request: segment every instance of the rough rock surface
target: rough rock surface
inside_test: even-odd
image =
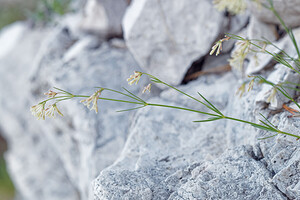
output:
[[[257,95],[256,100],[256,102],[263,102],[270,103],[269,106],[270,109],[278,109],[282,108],[283,103],[286,103],[290,101],[290,100],[281,93],[278,91],[274,90],[272,86],[270,85],[265,84],[262,89]],[[299,74],[286,67],[281,64],[277,64],[274,71],[269,75],[267,80],[275,84],[279,84],[285,82],[298,84],[300,79]],[[289,84],[283,85],[290,88],[284,88],[287,94],[289,94],[292,98],[295,94],[297,92],[295,91],[296,85]]]
[[[299,151],[300,147],[299,142],[290,136],[280,135],[264,140],[257,140],[272,134],[235,121],[223,120],[205,123],[196,123],[192,121],[206,119],[202,114],[157,107],[147,107],[140,110],[126,113],[115,113],[116,110],[131,108],[127,105],[100,100],[98,116],[79,103],[79,99],[57,104],[65,116],[54,120],[38,121],[29,113],[29,107],[44,98],[43,93],[53,86],[59,87],[77,94],[92,94],[96,85],[120,90],[133,70],[141,70],[127,49],[124,41],[118,39],[102,42],[98,37],[73,33],[67,21],[65,26],[59,25],[42,29],[31,29],[23,23],[13,25],[0,33],[0,40],[3,44],[0,48],[0,127],[8,141],[10,149],[6,155],[9,170],[22,200],[66,200],[93,199],[97,200],[114,199],[261,199],[298,199],[300,194]],[[208,1],[183,1],[175,5],[173,1],[143,1],[134,1],[127,14],[137,10],[142,11],[130,17],[132,23],[129,27],[124,20],[127,43],[132,52],[142,53],[142,47],[149,51],[150,60],[145,69],[151,70],[151,55],[163,62],[156,66],[170,66],[171,59],[176,64],[180,63],[179,59],[185,60],[185,65],[180,68],[157,68],[152,72],[168,82],[179,83],[189,64],[194,59],[208,54],[212,42],[219,36],[223,14],[217,14]],[[261,118],[260,113],[267,118],[281,130],[299,135],[300,122],[298,118],[289,118],[287,112],[279,109],[272,111],[269,106],[281,108],[280,96],[275,106],[267,103],[265,96],[259,103],[256,97],[266,93],[265,86],[257,85],[240,98],[234,94],[239,85],[237,76],[231,72],[225,74],[202,76],[198,79],[180,87],[184,91],[200,99],[197,92],[201,93],[227,116],[238,118],[258,123]],[[157,96],[148,100],[153,103],[161,103],[208,111],[206,107],[172,90],[165,90]],[[274,72],[271,67],[258,72],[270,80],[299,82],[299,77],[279,65]],[[275,37],[272,25],[267,25],[252,18],[245,35]],[[292,56],[296,56],[294,47],[285,38],[280,41],[284,50]],[[227,59],[227,54],[213,62],[209,59],[205,59],[203,65],[206,69]],[[148,81],[143,77],[137,86],[129,87],[136,95]],[[199,13],[191,12],[196,10],[210,16],[214,22],[201,18]],[[169,52],[173,44],[169,38],[176,38],[175,53]],[[117,95],[104,91],[105,97],[118,98]],[[295,30],[295,38],[299,41],[299,30]],[[199,28],[199,23],[208,27],[207,29]],[[12,40],[6,39],[11,35],[17,36]],[[173,75],[163,77],[165,72]],[[140,33],[131,38],[130,34]],[[157,19],[151,22],[144,20]],[[134,55],[139,63],[139,57]],[[285,101],[290,106],[294,105]]]
[[[299,143],[293,138],[282,134],[266,140],[256,140],[272,134],[265,131],[258,130],[251,126],[232,121],[220,121],[204,124],[196,124],[190,123],[197,115],[183,113],[179,111],[171,111],[155,108],[138,112],[132,125],[132,129],[122,154],[114,164],[102,171],[98,178],[94,182],[94,193],[97,199],[203,199],[207,198],[250,199],[297,199],[299,191],[298,157]],[[264,91],[264,86],[256,86],[240,99],[232,93],[232,88],[237,88],[233,75],[228,74],[221,78],[212,76],[202,77],[198,80],[181,87],[186,93],[195,94],[197,90],[214,103],[225,115],[247,120],[258,123],[261,118],[260,113],[266,117],[281,130],[299,135],[299,121],[295,118],[288,118],[287,112],[279,112],[273,113],[260,103],[256,103],[256,96]],[[173,91],[169,90],[162,93],[160,98],[164,100],[151,99],[161,103],[204,109],[196,102],[189,102],[182,96]],[[299,82],[298,75],[293,76],[284,66],[279,66],[269,77],[281,75],[280,81]],[[289,47],[287,51],[292,52],[293,47]]]
[[[139,64],[145,71],[154,75],[172,84],[177,85],[181,82],[185,74],[193,61],[207,54],[213,43],[221,31],[223,20],[223,14],[218,12],[213,6],[210,0],[205,0],[202,1],[192,0],[177,2],[170,0],[163,1],[159,0],[154,1],[150,0],[134,0],[126,13],[123,22],[124,36],[128,47]]]
[[[257,156],[255,155],[251,146],[242,146],[231,150],[229,150],[212,162],[196,168],[191,172],[192,176],[188,181],[179,188],[177,192],[170,197],[170,199],[244,199],[287,199],[269,180],[272,178],[272,173],[266,169],[266,167],[263,163],[259,161]]]
[[[284,135],[280,135],[266,140],[257,140],[257,138],[262,138],[273,135],[272,133],[255,129],[250,126],[241,124],[238,127],[236,122],[229,121],[226,126],[226,130],[228,131],[228,142],[229,146],[237,146],[243,144],[250,144],[254,147],[253,149],[257,158],[265,165],[268,170],[272,173],[270,181],[284,197],[279,199],[293,199],[298,198],[297,184],[299,183],[299,174],[294,174],[297,170],[297,162],[298,156],[296,152],[299,148],[299,144],[295,138]],[[262,89],[259,87],[255,87],[252,91],[248,93],[241,99],[233,98],[231,105],[228,109],[228,115],[250,120],[257,123],[259,119],[263,119],[258,115],[261,114],[269,118],[269,121],[277,126],[280,130],[289,132],[298,135],[300,134],[299,128],[299,123],[298,119],[288,118],[288,112],[277,112],[277,114],[272,113],[269,109],[266,109],[259,104],[255,104],[255,95]],[[271,197],[263,199],[271,199],[274,197]]]
[[[192,120],[198,120],[202,118],[202,115],[180,111],[175,110],[171,112],[167,109],[161,108],[147,108],[138,112],[135,117],[127,143],[121,155],[113,165],[102,171],[100,175],[94,182],[95,194],[100,199],[166,199],[182,184],[187,180],[192,170],[206,160],[212,160],[220,155],[226,148],[226,140],[224,140],[224,121],[220,122],[219,127],[212,123],[204,124],[193,123]],[[220,109],[224,108],[228,102],[221,101],[228,98],[228,93],[222,92],[216,97],[215,91],[210,90],[216,79],[220,78],[219,87],[223,82],[228,82],[227,86],[228,88],[235,83],[231,73],[222,78],[215,77],[198,81],[193,87],[187,87],[183,88],[185,92],[196,94],[196,90],[203,91],[206,96],[219,106]],[[204,107],[191,101],[184,101],[181,95],[168,91],[161,96],[163,100],[155,99],[149,100],[152,102],[189,107],[196,107],[204,109]]]
[[[203,124],[195,124],[190,121],[201,119],[200,115],[175,111],[170,112],[166,109],[154,108],[139,111],[135,117],[128,140],[122,153],[115,163],[102,171],[98,178],[94,182],[94,189],[95,199],[203,199],[207,198],[258,199],[281,199],[294,198],[299,176],[297,172],[297,156],[293,153],[297,148],[297,142],[294,138],[282,136],[260,142],[257,138],[268,136],[266,132],[257,130],[251,126],[230,121],[220,121]],[[240,99],[230,92],[230,88],[235,88],[236,81],[231,73],[221,77],[210,76],[190,83],[181,89],[190,94],[194,94],[198,91],[205,91],[204,95],[214,103],[226,115],[248,120],[258,123],[259,115],[258,105],[255,104],[255,94],[262,89],[258,87]],[[165,103],[173,105],[205,109],[196,102],[185,101],[182,96],[169,90],[160,94],[163,100],[151,99],[157,103]],[[266,116],[270,116],[271,123],[278,124],[280,129],[299,134],[299,130],[285,130],[289,127],[285,113],[270,115],[268,110],[260,111]],[[287,179],[289,175],[293,176],[292,180]],[[249,146],[242,147],[243,143]],[[287,163],[284,168],[282,163]],[[274,148],[273,145],[281,147]],[[230,147],[234,149],[226,150]]]

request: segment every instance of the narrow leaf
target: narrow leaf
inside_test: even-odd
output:
[[[255,124],[251,124],[253,127],[258,128],[262,130],[270,131],[273,132],[277,132],[277,130],[269,128],[269,127],[261,125]]]
[[[211,109],[221,115],[224,115],[211,103],[202,95],[200,94],[202,93],[197,92],[201,97],[203,99],[212,107]]]
[[[278,128],[274,126],[265,116],[260,113],[259,114],[260,114],[272,127],[276,129]],[[261,122],[265,124],[264,122],[260,120]]]
[[[56,87],[53,87],[53,88],[62,92],[66,94],[72,95],[72,94],[66,91]]]
[[[115,111],[117,112],[121,112],[130,111],[138,109],[145,107],[145,106],[146,105],[134,108],[122,110]]]
[[[137,96],[132,93],[126,89],[127,88],[122,87],[124,90],[134,97],[139,101],[145,103],[146,103],[146,102]]]
[[[263,140],[271,138],[277,136],[279,133],[266,137],[262,138],[258,138],[258,140]]]
[[[222,118],[220,117],[212,117],[214,118],[209,118],[205,120],[192,121],[195,122],[208,122],[218,120]]]

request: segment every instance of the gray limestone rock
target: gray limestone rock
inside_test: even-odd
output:
[[[224,199],[287,199],[281,192],[277,190],[275,186],[270,183],[272,177],[272,173],[266,169],[263,163],[260,162],[255,155],[251,146],[242,146],[232,150],[228,150],[221,156],[210,163],[207,163],[203,170],[194,169],[194,177],[189,180],[179,188],[177,192],[170,197],[169,199]]]
[[[286,36],[282,39],[284,44],[283,48],[282,48],[286,53],[292,57],[296,57],[297,56],[297,52],[296,51],[295,46],[288,35]],[[294,28],[296,29],[292,29],[294,36],[296,42],[299,48],[300,42],[300,28]]]
[[[99,44],[95,38],[88,36],[76,39],[64,28],[57,27],[50,31],[43,31],[26,29],[22,34],[22,38],[18,42],[18,46],[10,50],[14,53],[0,60],[1,72],[1,90],[3,95],[0,99],[0,106],[2,111],[0,115],[0,125],[10,145],[10,149],[7,155],[8,165],[18,190],[24,198],[33,200],[38,199],[87,199],[91,182],[101,170],[113,163],[121,151],[125,142],[132,113],[119,113],[115,111],[126,109],[129,105],[103,101],[99,102],[99,114],[88,111],[84,105],[75,100],[57,105],[63,114],[65,118],[43,121],[38,121],[29,113],[29,107],[46,98],[42,94],[55,85],[75,93],[83,93],[92,94],[95,86],[109,87],[115,89],[122,90],[122,86],[128,85],[126,80],[133,71],[139,68],[126,48],[111,47],[108,43]],[[147,80],[140,80],[140,85],[132,87],[131,91],[137,94],[141,91]],[[106,91],[102,94],[109,98],[120,98]],[[9,84],[13,78],[13,84]]]
[[[294,156],[289,159],[286,166],[275,175],[272,181],[274,185],[276,185],[280,191],[281,191],[285,194],[291,199],[296,199],[298,198],[300,194],[299,185],[300,184],[299,179],[300,178],[299,173],[299,156],[295,155],[299,153],[299,149],[293,151],[293,149],[287,148],[292,151],[285,152],[288,154],[292,153],[295,154]],[[287,155],[283,153],[282,157]],[[274,162],[275,158],[273,161]]]
[[[281,51],[274,46],[269,44],[267,45],[265,41],[266,37],[269,42],[273,42],[279,48],[283,48],[286,42],[286,39],[283,39],[277,42],[276,41],[277,37],[277,33],[274,25],[267,24],[258,20],[255,16],[251,16],[248,26],[239,33],[237,34],[243,38],[251,40],[252,43],[261,47],[261,48],[258,48],[253,45],[248,46],[249,48],[244,51],[246,55],[243,63],[240,63],[239,59],[236,59],[236,61],[231,63],[233,70],[237,72],[237,74],[245,73],[245,75],[251,75],[255,74],[263,69],[268,66],[273,57],[266,53],[262,48],[270,52],[275,54]],[[234,48],[231,54],[232,58],[246,46],[244,40],[237,40]]]
[[[218,121],[205,124],[194,124],[189,122],[196,118],[204,119],[200,116],[175,110],[171,112],[156,108],[138,111],[135,117],[128,140],[122,153],[115,163],[101,172],[99,176],[94,182],[94,192],[98,199],[219,199],[281,199],[296,198],[298,185],[298,157],[296,153],[299,146],[294,138],[282,135],[266,140],[260,141],[256,139],[271,135],[265,131],[259,130],[247,124],[243,124],[231,121]],[[232,91],[236,86],[236,81],[230,73],[221,78],[212,76],[203,77],[180,88],[190,94],[194,94],[198,90],[218,107],[225,115],[258,123],[260,112],[283,131],[299,134],[299,130],[290,127],[290,120],[285,113],[272,114],[255,103],[255,95],[262,90],[262,86],[255,86],[253,90],[241,98],[234,95]],[[197,108],[206,111],[204,107],[200,106],[195,102],[190,102],[180,95],[168,90],[161,94],[161,99],[150,99],[158,103],[166,103],[178,106]],[[293,124],[298,127],[299,122]],[[248,146],[240,146],[244,144]]]
[[[51,121],[45,133],[50,143],[54,146],[61,158],[70,179],[77,187],[82,199],[87,198],[91,182],[101,170],[113,163],[121,151],[126,140],[131,113],[117,113],[116,111],[132,107],[128,105],[113,102],[99,101],[99,115],[86,109],[78,100],[75,99],[67,104],[62,103],[60,107],[64,115],[63,119]],[[35,74],[34,91],[38,91],[45,90],[51,86],[55,86],[79,94],[91,94],[95,91],[94,86],[107,87],[119,90],[124,86],[128,85],[126,80],[133,71],[139,69],[127,49],[121,48],[115,48],[106,43],[102,43],[100,47],[89,46],[97,41],[89,36],[76,41],[71,47],[57,56],[57,59],[49,59],[47,54],[42,58],[37,71]],[[107,98],[121,98],[117,95],[104,90],[103,95]],[[138,94],[146,80],[140,82],[140,87],[133,87],[131,91]]]
[[[121,155],[113,165],[103,170],[99,176],[94,182],[94,193],[101,199],[167,199],[180,185],[184,184],[191,175],[191,171],[206,160],[212,160],[220,155],[226,148],[226,137],[224,137],[224,129],[225,121],[220,121],[216,127],[214,123],[210,123],[204,124],[191,122],[194,120],[204,119],[202,115],[175,110],[170,111],[165,108],[146,108],[137,112],[131,126],[129,138]],[[222,85],[227,82],[226,86],[230,87],[234,82],[233,76],[229,74],[221,79],[219,76],[213,76],[208,79],[200,79],[193,84],[199,88],[193,87],[183,87],[183,91],[195,94],[197,89],[204,91],[207,98],[218,104],[224,105],[218,107],[222,110],[228,102],[220,99],[215,99],[215,93],[209,88],[214,84],[216,80],[220,80],[217,85]],[[181,95],[167,91],[162,94],[162,99],[150,99],[149,102],[162,103],[171,105],[195,108],[195,103],[192,101],[182,101]],[[228,93],[220,93],[223,99],[228,99]],[[204,109],[204,106],[197,103],[199,109]]]
[[[14,23],[9,26],[6,27],[1,30],[0,35],[1,41],[0,39],[1,46],[0,55],[0,59],[3,58],[14,48],[18,41],[20,41],[21,37],[23,32],[26,31],[26,26],[25,24],[20,22],[21,23],[16,22],[18,23]]]
[[[274,6],[275,9],[286,24],[289,27],[298,27],[300,24],[300,19],[299,15],[300,11],[300,2],[297,0],[273,0]],[[251,13],[257,17],[262,21],[269,23],[281,25],[279,21],[271,11],[267,9],[262,6],[258,6],[256,2],[255,1],[251,1],[249,0],[249,4],[248,4],[250,7]],[[264,0],[260,2],[263,3],[269,6],[268,0]]]
[[[159,0],[135,0],[127,10],[123,22],[124,34],[127,46],[139,64],[145,71],[154,75],[174,85],[179,85],[188,69],[194,60],[207,54],[211,47],[221,31],[223,19],[223,14],[214,9],[211,1],[205,0],[202,1],[192,0],[177,2],[170,0],[163,1]]]
[[[276,29],[274,25],[267,24],[258,20],[256,17],[252,16],[250,19],[250,23],[247,27],[247,38],[255,40],[259,40],[263,41],[267,38],[269,42],[275,42],[277,38],[277,34]],[[257,53],[251,53],[247,56],[249,60],[249,64],[247,65],[246,74],[246,75],[250,75],[254,74],[258,72],[268,65],[272,59],[272,56],[269,55],[263,52],[263,50],[256,48],[252,46],[252,49],[257,51]],[[266,50],[273,53],[279,53],[280,51],[275,47],[271,45],[267,45],[262,42],[258,42],[254,41],[255,44],[260,46],[263,47],[265,46],[265,50]],[[283,45],[278,44],[280,45],[274,44],[276,45],[280,48],[281,46],[281,49]]]
[[[140,109],[136,112],[118,113],[114,111],[131,108],[129,105],[99,100],[99,114],[90,111],[77,99],[57,104],[65,117],[52,120],[37,121],[29,114],[29,107],[45,98],[42,94],[51,87],[55,86],[77,94],[92,94],[97,86],[120,90],[127,85],[126,79],[135,70],[141,70],[127,49],[124,42],[118,38],[105,43],[97,37],[77,34],[67,21],[64,26],[56,26],[49,29],[30,29],[22,23],[13,25],[0,33],[0,41],[4,44],[0,48],[0,127],[10,146],[9,151],[6,155],[9,169],[18,191],[24,200],[62,200],[93,199],[97,200],[114,199],[288,199],[296,199],[300,196],[299,153],[299,142],[287,135],[278,135],[266,140],[256,140],[272,134],[263,130],[259,130],[247,124],[226,120],[204,123],[196,123],[192,121],[207,119],[202,114],[157,107]],[[178,84],[193,60],[206,55],[222,28],[223,14],[215,11],[208,0],[198,1],[190,0],[181,2],[165,1],[135,0],[124,18],[125,37],[127,45],[141,66],[146,70],[171,84]],[[235,92],[239,85],[234,73],[203,76],[179,88],[201,100],[197,92],[201,93],[227,116],[260,123],[260,113],[281,130],[300,136],[300,123],[298,118],[289,118],[287,112],[279,110],[283,102],[290,103],[281,97],[275,97],[276,101],[268,107],[266,93],[271,92],[267,86],[255,85],[253,89],[241,97],[236,96]],[[207,107],[172,90],[165,90],[157,97],[148,100],[152,103],[159,103],[190,108],[210,112]],[[252,38],[265,36],[275,40],[276,36],[273,31],[274,26],[265,24],[252,17],[245,34]],[[274,72],[261,72],[276,83],[283,81],[299,82],[299,77],[289,69],[278,65]],[[279,42],[287,53],[296,56],[295,50],[286,37]],[[224,55],[216,60],[206,59],[204,63],[205,69],[224,62],[228,55]],[[129,90],[138,95],[149,79],[142,78],[138,85],[131,86]],[[120,97],[105,90],[101,95],[110,98]],[[252,69],[252,74],[264,68],[268,60],[258,69]],[[299,30],[294,30],[295,36],[298,42]],[[8,40],[10,35],[15,36],[13,40]],[[150,98],[144,94],[143,99]],[[271,112],[271,107],[277,110]],[[241,24],[245,23],[244,17]]]
[[[272,174],[270,182],[279,191],[274,193],[285,195],[283,199],[298,199],[299,189],[298,191],[299,176],[297,172],[298,168],[297,164],[299,159],[297,153],[299,150],[299,144],[295,138],[285,135],[281,135],[265,140],[257,140],[257,138],[261,138],[273,135],[272,133],[257,129],[245,124],[239,124],[229,121],[226,125],[226,131],[228,135],[228,146],[237,146],[243,144],[251,144],[256,155],[259,159]],[[259,119],[264,120],[258,115],[260,113],[269,119],[268,120],[281,130],[297,135],[300,135],[299,126],[299,120],[296,118],[288,118],[289,113],[279,110],[273,112],[260,105],[255,103],[255,96],[262,90],[261,86],[256,86],[253,90],[245,95],[240,99],[232,97],[227,108],[227,114],[239,118],[254,122],[259,123]],[[270,197],[263,199],[281,199],[280,196],[276,197]]]
[[[248,12],[244,13],[227,18],[223,19],[228,22],[224,28],[223,33],[221,33],[222,38],[225,36],[223,35],[227,33],[234,34],[239,34],[242,30],[246,28],[249,23],[250,14],[251,13]],[[228,40],[230,41],[226,41],[222,47],[222,54],[225,53],[230,53],[230,52],[234,46],[234,40]]]
[[[283,135],[281,135],[269,141],[265,141],[260,144],[260,148],[262,149],[262,153],[266,156],[263,160],[270,171],[271,171],[275,174],[272,179],[272,183],[284,194],[290,199],[299,199],[299,184],[300,176],[298,172],[299,168],[299,156],[298,154],[300,146],[298,142],[295,138]],[[298,119],[294,118],[288,118],[287,112],[279,114],[272,117],[273,122],[277,125],[279,129],[289,132],[296,135],[300,135],[299,126],[300,124]]]
[[[83,17],[79,25],[80,29],[86,32],[88,32],[105,37],[110,37],[118,35],[122,35],[122,29],[121,24],[123,16],[126,10],[128,4],[127,0],[116,0],[112,1],[108,0],[88,0],[85,5]]]
[[[277,34],[275,25],[267,24],[258,20],[255,16],[251,16],[250,19],[250,21],[247,27],[247,37],[251,39],[255,39],[262,40],[265,38],[266,38],[271,42],[275,41],[277,38]]]
[[[297,55],[295,47],[291,40],[289,36],[287,35],[279,40],[275,42],[276,36],[277,35],[274,35],[273,27],[265,24],[256,20],[255,19],[255,23],[250,24],[248,28],[248,33],[253,31],[256,30],[252,37],[248,36],[249,38],[254,39],[259,39],[268,38],[269,41],[274,43],[273,44],[269,44],[265,46],[265,50],[266,50],[275,55],[282,52],[282,50],[288,55],[295,58]],[[249,62],[247,65],[246,74],[249,75],[255,74],[259,72],[264,68],[272,66],[272,63],[273,57],[271,56],[267,53],[260,50],[258,51],[260,52],[253,54],[253,53],[248,56]],[[292,30],[296,40],[298,47],[300,44],[300,29],[298,28]],[[260,24],[260,26],[265,26],[265,31],[262,27],[260,28],[256,28],[258,27],[253,25],[256,24]],[[262,47],[265,45],[261,42],[260,42],[256,44]],[[294,63],[291,65],[297,69]],[[270,39],[272,38],[273,40]]]
[[[296,88],[296,85],[290,84],[291,83],[299,84],[299,75],[294,71],[286,67],[281,64],[277,64],[275,67],[275,71],[274,71],[268,76],[267,80],[274,84],[289,83],[283,85],[283,88],[287,94],[293,98],[296,91],[292,88]],[[256,98],[256,102],[263,102],[270,103],[269,106],[270,109],[278,109],[282,108],[283,103],[287,103],[291,100],[288,98],[277,89],[275,89],[272,85],[266,84],[265,83],[261,91],[257,94]]]
[[[3,33],[7,31],[12,36],[20,34],[20,30],[15,26],[22,26],[21,36],[12,38],[17,45],[3,50],[8,51],[4,56],[0,58],[0,88],[1,92],[0,103],[0,125],[4,135],[8,142],[9,149],[5,156],[10,174],[18,192],[22,198],[34,200],[42,199],[49,200],[74,200],[78,199],[78,191],[69,178],[60,157],[56,151],[46,138],[44,134],[45,123],[34,120],[29,110],[32,102],[29,97],[30,91],[30,72],[33,66],[32,61],[40,48],[41,42],[49,32],[49,29],[39,30],[32,30],[24,24],[17,24],[7,27]],[[0,37],[1,41],[5,34]],[[7,48],[4,44],[3,48]],[[3,52],[1,45],[1,52]]]

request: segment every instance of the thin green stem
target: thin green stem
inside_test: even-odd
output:
[[[129,95],[119,91],[107,88],[102,88],[105,90],[117,93],[125,96],[136,100],[141,102],[145,102],[143,100],[138,97]]]
[[[252,122],[251,122],[239,119],[231,117],[225,116],[224,115],[224,119],[227,119],[240,122],[252,125],[260,125]]]
[[[292,30],[289,28],[287,26],[276,10],[273,3],[273,0],[268,0],[269,4],[269,7],[266,6],[269,10],[273,12],[273,13],[279,21],[281,25],[282,25],[286,32],[289,36],[291,40],[292,41],[295,48],[298,56],[298,61],[300,58],[300,53],[298,45]]]
[[[288,54],[282,49],[280,48],[276,45],[267,39],[265,38],[263,38],[264,40],[265,41],[261,40],[261,42],[267,42],[267,44],[269,44],[276,48],[277,49],[281,52],[288,58],[291,60],[289,61],[293,61],[296,62],[297,60],[296,59],[292,57]]]
[[[98,97],[99,100],[103,100],[112,101],[119,102],[128,103],[135,104],[144,105],[144,103],[140,102],[136,102],[123,100],[115,99],[108,98]],[[80,97],[87,98],[90,96],[82,95],[73,95],[73,97]]]
[[[227,119],[240,122],[252,125],[252,126],[259,127],[257,128],[261,127],[261,129],[263,129],[271,131],[270,127],[266,126],[265,126],[251,122],[235,118],[224,116],[224,119]],[[275,132],[282,134],[287,135],[298,138],[300,139],[300,136],[293,134],[282,131],[280,131],[280,130],[276,128],[277,129],[272,129],[274,133]]]
[[[219,114],[215,109],[208,105],[196,98],[180,90],[175,87],[173,87],[173,86],[166,83],[162,81],[156,77],[155,77],[152,75],[146,73],[142,73],[150,77],[153,77],[154,79],[159,81],[159,83],[161,83],[165,85],[170,88],[171,88],[180,93],[198,102],[202,104],[211,110],[212,110],[217,113]]]
[[[144,105],[144,103],[139,102],[127,101],[125,100],[113,99],[100,97],[97,99],[102,100],[113,101],[127,103],[135,104]]]
[[[287,135],[298,138],[300,139],[300,136],[289,133],[281,131],[278,132],[281,134]]]
[[[280,85],[286,83],[284,82],[280,84],[275,84],[267,80],[261,76],[254,76],[256,77],[262,81],[262,82],[272,86],[273,87],[282,93],[282,95],[283,95],[291,101],[295,103],[300,110],[300,105],[294,100],[284,88],[284,87],[289,88],[286,86],[284,86]]]
[[[246,39],[237,35],[231,34],[225,34],[231,37],[232,39],[244,41],[248,40],[250,44],[251,45],[259,49],[264,50],[260,53],[266,53],[272,56],[274,60],[293,70],[297,73],[300,74],[300,71],[299,71],[293,67],[290,63],[279,54],[275,54],[254,43],[251,41],[255,41],[252,39]],[[297,65],[297,60],[296,60],[292,58],[292,59]],[[290,55],[289,57],[291,58]]]
[[[299,60],[300,57],[300,52],[296,41],[293,33],[292,30],[287,27],[285,23],[280,16],[273,6],[270,9],[278,19],[282,25],[289,36],[291,40],[292,41],[297,53],[298,57]]]
[[[51,100],[63,99],[68,98],[73,98],[73,94],[72,96],[66,95],[68,96],[57,96],[49,98],[41,102],[47,102]]]
[[[147,103],[148,106],[154,106],[159,107],[172,108],[182,110],[193,112],[202,114],[212,116],[219,117],[220,115],[210,113],[204,112],[197,110],[187,108],[175,106],[168,105],[158,104]]]
[[[294,68],[291,64],[289,64],[286,60],[279,56],[279,54],[274,54],[269,51],[264,49],[265,54],[266,53],[272,56],[274,60],[275,60],[280,63],[293,70],[297,73],[300,74],[300,72]],[[250,44],[260,49],[263,49],[263,48],[250,41]]]

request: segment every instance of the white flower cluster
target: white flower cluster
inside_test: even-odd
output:
[[[98,113],[98,107],[97,102],[101,93],[104,89],[105,88],[101,88],[98,90],[93,94],[89,97],[85,99],[80,101],[82,103],[86,106],[91,110],[95,110],[96,113]],[[92,107],[90,109],[90,103],[92,103]]]
[[[30,110],[33,115],[33,116],[37,117],[38,120],[43,119],[44,121],[46,116],[48,117],[55,118],[55,113],[57,113],[62,116],[64,115],[58,110],[56,103],[51,105],[47,108],[45,108],[45,102],[43,102],[33,106],[30,109]]]
[[[44,101],[40,103],[31,107],[30,110],[33,116],[35,116],[38,120],[43,119],[44,121],[46,116],[48,117],[55,118],[55,113],[57,113],[62,116],[64,115],[58,110],[56,103],[53,104],[46,108],[45,109],[46,103],[46,101]],[[55,97],[58,93],[55,92],[50,90],[49,92],[43,94],[49,97],[48,98],[52,99],[56,98]]]
[[[243,67],[244,61],[247,55],[251,49],[250,48],[250,44],[251,44],[249,40],[241,40],[243,41],[239,41],[235,44],[237,45],[237,49],[233,51],[231,58],[228,60],[231,67],[233,67],[241,71],[242,71]]]
[[[139,81],[142,75],[142,72],[136,71],[134,71],[134,74],[130,76],[127,80],[129,85],[133,85],[131,84],[135,83],[137,84]]]
[[[222,44],[224,41],[228,41],[230,38],[231,37],[225,36],[225,38],[221,39],[215,43],[214,47],[213,45],[211,52],[210,50],[210,55],[214,54],[215,50],[216,52],[216,56],[218,56],[222,50]]]
[[[226,9],[231,13],[234,14],[239,14],[245,11],[247,6],[247,4],[245,0],[214,0],[213,2],[215,6],[218,10],[222,11]]]

